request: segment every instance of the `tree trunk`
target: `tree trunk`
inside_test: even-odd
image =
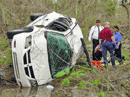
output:
[[[128,25],[128,29],[129,27],[129,11],[126,4],[124,4],[124,0],[122,0],[122,6],[126,9],[127,13]]]

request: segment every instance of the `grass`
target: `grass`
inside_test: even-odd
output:
[[[4,65],[8,66],[12,63],[11,59],[12,61],[11,56],[11,49],[8,43],[8,39],[6,38],[0,38],[0,49],[1,47],[0,52],[1,52],[0,57],[1,57],[0,60],[0,66],[6,66]]]

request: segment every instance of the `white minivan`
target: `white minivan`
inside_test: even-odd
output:
[[[75,65],[77,60],[83,53],[84,49],[82,45],[81,39],[83,39],[82,31],[81,30],[75,18],[70,18],[58,13],[54,12],[51,13],[45,14],[40,16],[24,28],[13,30],[8,31],[7,34],[8,38],[13,40],[12,41],[11,47],[12,51],[12,56],[14,71],[16,80],[19,86],[27,87],[31,87],[33,85],[42,85],[54,79],[56,74],[60,71],[64,70],[64,69],[73,67],[74,63]]]

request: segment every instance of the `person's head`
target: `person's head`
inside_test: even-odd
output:
[[[114,26],[113,31],[114,29],[114,32],[120,31],[119,30],[118,26]]]
[[[109,22],[105,22],[105,26],[106,28],[110,28],[110,23]]]
[[[96,20],[96,25],[97,27],[100,26],[100,20]]]

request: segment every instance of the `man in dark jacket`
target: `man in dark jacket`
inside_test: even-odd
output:
[[[105,28],[100,32],[99,41],[99,47],[102,43],[102,53],[104,60],[104,65],[107,69],[108,64],[107,59],[107,49],[109,51],[112,63],[113,68],[116,68],[115,64],[115,60],[113,52],[114,48],[113,47],[112,40],[116,45],[116,43],[111,30],[109,29],[110,27],[110,23],[109,22],[105,22]]]

